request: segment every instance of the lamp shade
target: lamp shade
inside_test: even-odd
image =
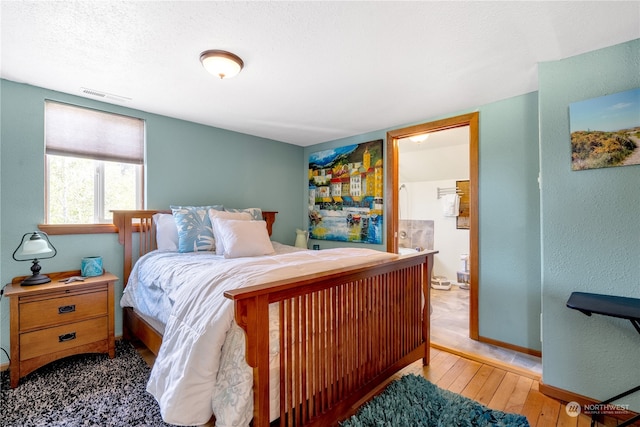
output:
[[[241,58],[234,54],[223,50],[209,50],[202,53],[200,57],[203,66],[208,72],[221,78],[222,79],[227,79],[235,76],[243,69],[244,64]]]
[[[47,259],[52,258],[57,254],[57,250],[50,242],[46,233],[38,231],[24,234],[19,245],[13,253],[13,259],[17,261],[32,261],[32,268],[31,266],[32,275],[24,279],[20,285],[34,285],[47,283],[52,280],[47,276],[40,274],[40,270],[39,259]],[[30,237],[25,240],[28,235]]]
[[[13,253],[13,258],[17,261],[22,261],[31,260],[35,258],[51,258],[55,256],[57,252],[54,246],[50,242],[46,233],[39,231],[35,231],[30,233],[25,233],[22,237],[20,244]],[[30,237],[25,240],[28,235]]]
[[[46,254],[53,252],[53,249],[49,246],[48,242],[39,235],[37,233],[33,233],[30,238],[23,243],[21,252],[18,255],[22,256],[41,255]]]

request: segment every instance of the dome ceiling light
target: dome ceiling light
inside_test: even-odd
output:
[[[200,56],[200,60],[204,68],[210,73],[223,79],[231,78],[237,75],[242,69],[244,65],[242,59],[233,53],[221,50],[206,50]]]
[[[423,133],[425,134],[420,134],[409,137],[409,138],[411,141],[419,144],[427,140],[429,136],[429,133]]]

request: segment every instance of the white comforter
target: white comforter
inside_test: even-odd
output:
[[[223,295],[228,290],[369,262],[394,258],[396,255],[363,248],[342,248],[317,251],[298,251],[291,247],[274,243],[276,255],[248,258],[227,259],[210,253],[198,253],[182,254],[156,251],[143,256],[135,265],[121,302],[121,306],[132,306],[166,324],[162,345],[153,367],[147,389],[158,400],[164,421],[180,425],[205,424],[215,412],[216,427],[249,425],[253,413],[252,370],[245,362],[244,332],[233,322],[233,303]],[[273,360],[277,357],[277,345],[272,344],[270,353]],[[272,331],[277,331],[277,325],[272,325]]]

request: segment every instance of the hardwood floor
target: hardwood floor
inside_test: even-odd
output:
[[[538,391],[540,376],[536,373],[510,369],[509,364],[499,367],[494,365],[492,361],[488,360],[484,363],[432,348],[430,366],[423,367],[420,362],[413,364],[402,371],[423,375],[427,379],[442,388],[452,391],[479,402],[493,409],[525,415],[531,427],[544,426],[590,426],[590,418],[584,415],[572,418],[568,415],[562,402],[549,398]]]
[[[510,365],[490,359],[485,359],[481,356],[476,360],[432,348],[430,365],[425,367],[419,360],[389,378],[389,382],[409,373],[420,375],[442,388],[455,392],[481,403],[493,409],[525,415],[532,427],[560,426],[565,427],[589,427],[591,419],[582,413],[577,417],[569,416],[562,402],[548,397],[539,392],[539,373],[518,368],[513,369]],[[137,345],[138,351],[151,367],[156,358],[145,346]],[[616,426],[614,419],[605,419],[603,424],[598,422],[596,426]],[[384,384],[367,399],[380,392],[386,384]],[[205,426],[214,426],[213,421]]]

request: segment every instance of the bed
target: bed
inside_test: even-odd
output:
[[[119,242],[124,246],[124,269],[125,296],[144,264],[154,274],[169,264],[168,260],[174,256],[182,263],[171,275],[185,282],[190,274],[199,275],[197,281],[207,281],[211,275],[227,277],[214,298],[226,300],[221,304],[230,307],[231,326],[224,333],[224,344],[218,340],[211,348],[197,345],[174,352],[174,347],[189,340],[175,332],[181,330],[205,330],[199,325],[183,325],[185,317],[201,318],[192,312],[209,300],[209,295],[183,291],[175,298],[167,324],[149,317],[137,309],[123,306],[123,326],[125,339],[139,339],[157,356],[153,371],[165,369],[164,373],[152,374],[148,388],[159,402],[163,414],[188,413],[184,419],[170,414],[166,421],[177,424],[194,423],[189,405],[209,405],[216,418],[216,426],[252,422],[255,427],[267,427],[272,421],[282,426],[332,426],[350,414],[357,403],[395,372],[420,358],[426,366],[429,361],[429,295],[428,286],[434,251],[427,251],[405,256],[354,248],[306,251],[273,242],[274,254],[232,257],[219,263],[231,266],[226,273],[187,272],[193,258],[199,260],[222,259],[216,254],[175,254],[159,250],[156,239],[158,214],[168,215],[172,211],[138,210],[134,211],[114,211],[114,223],[118,229]],[[212,405],[196,403],[207,380],[182,388],[178,381],[164,386],[165,395],[156,395],[157,387],[162,389],[163,375],[177,377],[198,376],[203,364],[212,365],[217,382]],[[217,409],[241,407],[237,400],[249,400],[250,418],[234,418],[227,424],[227,415],[219,416]],[[269,237],[277,212],[260,211]],[[247,365],[241,373],[223,371],[225,365]],[[173,404],[175,398],[186,400],[187,406],[165,409]],[[207,325],[227,324],[221,315]],[[228,392],[234,388],[247,389],[240,395]],[[228,343],[241,342],[241,351]],[[233,285],[234,280],[242,283],[239,288]],[[215,224],[235,222],[215,220]],[[207,330],[203,335],[218,334]],[[186,282],[180,290],[192,285]]]

